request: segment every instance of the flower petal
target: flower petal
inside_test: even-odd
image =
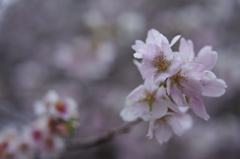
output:
[[[126,121],[130,121],[139,117],[140,117],[144,120],[146,119],[142,118],[142,117],[147,115],[149,111],[148,103],[146,102],[132,102],[130,106],[127,105],[127,103],[126,103],[126,107],[124,109],[126,110],[123,110],[121,117]]]
[[[173,59],[173,53],[171,48],[169,44],[165,42],[162,42],[161,46],[162,50],[164,53],[166,60],[170,61],[171,60]]]
[[[164,36],[158,31],[154,29],[152,29],[148,31],[148,35],[146,41],[147,44],[156,44],[160,46],[161,46],[162,41],[164,41],[168,43],[169,43],[166,37]]]
[[[191,40],[187,40],[187,41],[183,38],[181,38],[180,43],[179,49],[179,53],[181,58],[184,63],[187,63],[192,61],[194,57],[194,53],[193,44]]]
[[[201,95],[203,91],[203,87],[200,81],[194,79],[188,78],[186,82],[182,82],[182,84],[183,88],[181,89],[184,94],[189,97],[199,96]]]
[[[132,109],[133,102],[127,100],[126,102],[126,106],[124,108],[120,113],[120,115],[124,121],[129,122],[135,121],[139,116],[136,115],[132,113],[131,109]]]
[[[154,77],[154,83],[157,85],[159,85],[159,83],[164,81],[171,75],[169,73],[165,71],[162,71],[160,72],[156,75]]]
[[[178,116],[178,120],[182,127],[184,131],[185,131],[191,128],[193,123],[193,121],[192,117],[188,114],[186,114]]]
[[[174,133],[180,136],[182,135],[184,131],[181,125],[178,120],[175,116],[171,116],[166,119],[168,123],[171,127]]]
[[[175,36],[172,40],[170,44],[170,48],[171,47],[180,39],[181,35],[176,35],[178,36]]]
[[[126,98],[127,100],[136,101],[140,99],[143,95],[142,95],[144,90],[144,86],[142,85],[140,85],[137,87],[129,93],[129,94]]]
[[[202,48],[199,52],[195,62],[200,63],[204,65],[204,69],[209,70],[211,70],[213,68],[216,63],[218,55],[217,54],[215,51],[212,51],[212,47],[210,46],[206,46]]]
[[[152,79],[146,79],[144,82],[144,86],[146,90],[147,90],[151,93],[152,93],[159,88],[158,87],[158,86],[155,85]]]
[[[152,109],[153,110],[149,111],[149,113],[141,117],[145,120],[145,121],[158,119],[164,116],[165,115],[166,115],[168,109],[166,104],[164,103],[166,102],[160,102],[156,101],[152,103]]]
[[[204,74],[203,69],[204,71],[204,66],[202,64],[194,63],[188,63],[182,66],[182,70],[181,74],[183,74],[189,78],[196,79],[196,80],[200,80],[204,78]]]
[[[221,79],[214,79],[210,80],[201,80],[201,82],[203,86],[203,91],[202,95],[212,97],[218,97],[222,96],[225,92],[225,88],[227,87],[225,81]]]
[[[135,45],[132,45],[132,49],[136,51],[137,52],[139,50],[144,48],[145,46],[146,48],[146,44],[142,41],[140,40],[136,40],[135,43]]]
[[[171,137],[172,135],[172,131],[169,125],[163,124],[161,122],[161,124],[155,132],[155,136],[157,140],[160,144],[166,143]]]
[[[185,99],[182,93],[176,86],[177,85],[173,85],[170,89],[170,92],[169,93],[177,105],[181,106],[185,106]],[[169,87],[169,84],[166,86]]]
[[[143,63],[140,67],[139,66],[140,72],[141,74],[143,79],[149,79],[153,77],[157,69],[158,68],[155,68],[152,66],[148,64]]]
[[[208,120],[210,118],[206,111],[204,104],[201,98],[199,97],[194,97],[190,98],[190,104],[189,102],[190,107],[195,114],[200,117],[206,120]]]

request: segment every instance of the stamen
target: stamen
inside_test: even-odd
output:
[[[170,61],[166,60],[166,56],[165,55],[161,55],[154,57],[154,58],[152,62],[153,66],[158,69],[157,72],[168,70],[167,69],[170,64]],[[159,52],[162,53],[163,54],[163,52]]]

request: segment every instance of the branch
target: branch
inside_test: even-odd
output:
[[[122,125],[118,127],[111,130],[109,130],[101,134],[94,136],[89,137],[82,139],[72,139],[68,144],[67,150],[81,149],[85,149],[99,145],[108,141],[115,137],[117,135],[122,134],[128,132],[131,127],[141,122],[142,120],[140,119],[136,119],[138,120],[129,123],[125,123]]]

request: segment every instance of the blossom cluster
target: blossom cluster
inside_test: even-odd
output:
[[[149,121],[149,128],[147,136],[150,138],[155,137],[160,144],[164,143],[169,140],[173,133],[180,135],[192,126],[192,120],[188,113],[189,108],[198,116],[206,120],[210,118],[207,113],[201,96],[218,97],[225,93],[226,84],[222,79],[218,79],[215,74],[211,71],[217,60],[217,52],[213,51],[211,46],[204,46],[195,57],[193,42],[180,37],[180,35],[174,37],[170,43],[166,37],[154,29],[150,29],[145,42],[139,40],[131,47],[135,50],[134,57],[142,61],[134,60],[135,65],[137,66],[144,80],[144,84],[137,87],[127,96],[125,108],[121,112],[121,117],[128,122],[141,118],[145,121]],[[179,51],[174,51],[170,48],[180,39]]]
[[[25,126],[20,130],[14,127],[7,127],[1,131],[0,136],[0,159],[27,159],[51,157],[57,157],[64,148],[66,138],[75,130],[78,125],[78,118],[77,104],[73,99],[69,98],[60,98],[56,92],[51,90],[44,96],[42,100],[37,101],[34,105],[35,114],[39,117],[37,119]]]

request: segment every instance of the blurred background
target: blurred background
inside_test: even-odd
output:
[[[131,47],[137,39],[145,40],[149,29],[154,28],[158,30],[170,39],[179,34],[188,39],[193,39],[196,54],[205,45],[212,45],[214,50],[219,53],[219,59],[213,71],[220,78],[224,79],[228,86],[225,95],[219,98],[204,98],[205,104],[211,119],[207,122],[193,114],[194,122],[193,128],[185,133],[182,137],[174,136],[168,143],[161,145],[154,139],[150,140],[146,137],[148,124],[143,122],[133,127],[129,133],[118,136],[110,142],[90,149],[64,152],[61,159],[177,159],[240,159],[240,37],[240,0],[130,0],[29,0],[0,0],[0,129],[10,124],[19,127],[36,118],[33,113],[33,103],[51,89],[55,90],[62,96],[68,96],[74,98],[79,104],[80,119],[81,126],[76,135],[84,137],[97,134],[123,123],[119,114],[125,103],[125,98],[129,92],[143,82],[139,73],[133,62],[133,51]],[[179,42],[173,46],[173,50],[178,50]]]

